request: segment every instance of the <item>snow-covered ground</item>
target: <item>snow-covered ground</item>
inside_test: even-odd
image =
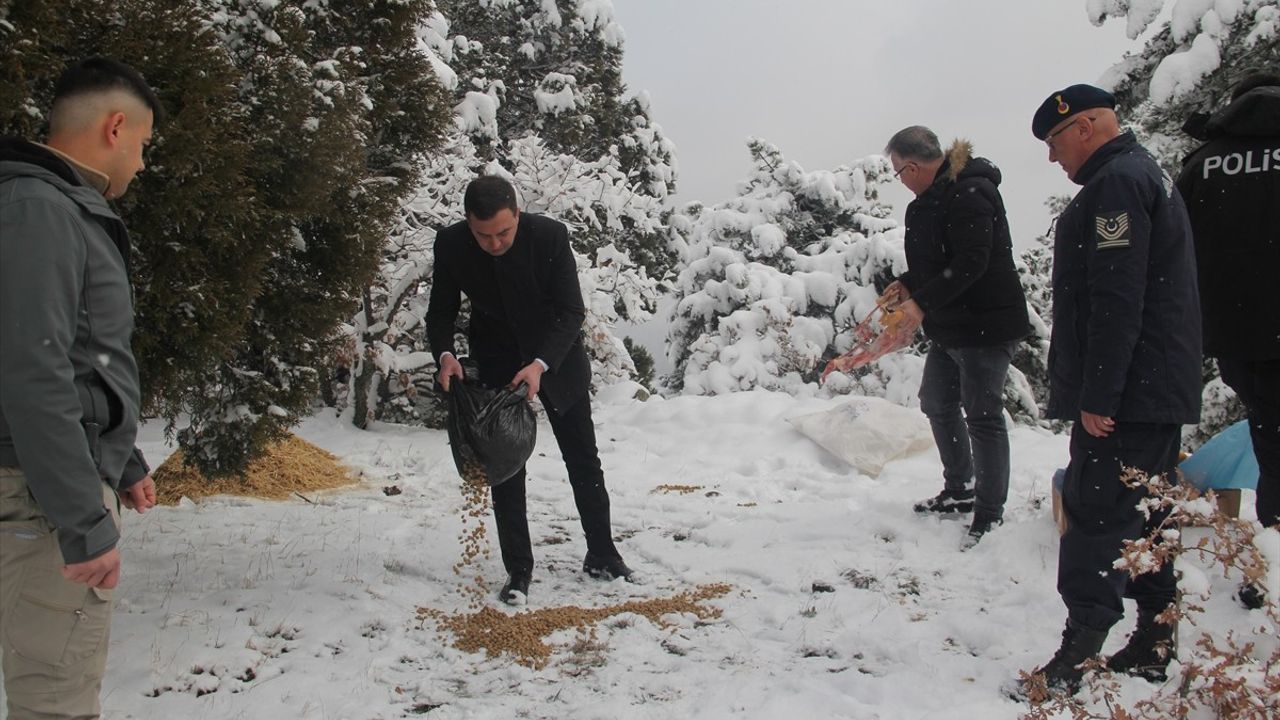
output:
[[[418,606],[463,613],[468,602],[452,569],[461,556],[463,501],[444,433],[393,425],[361,432],[332,416],[309,419],[298,433],[362,472],[366,481],[354,488],[287,502],[216,498],[126,517],[125,563],[103,697],[107,718],[602,718],[1014,718],[1026,708],[999,695],[1001,682],[1046,660],[1056,648],[1065,614],[1054,588],[1057,538],[1048,500],[1050,473],[1066,462],[1067,438],[1020,426],[1012,432],[1013,472],[1005,524],[967,553],[957,551],[965,523],[914,515],[910,504],[940,489],[940,464],[931,450],[893,461],[875,478],[861,475],[796,432],[785,418],[830,407],[842,400],[800,399],[778,393],[746,392],[716,397],[596,401],[598,433],[621,551],[647,583],[599,582],[579,572],[584,545],[560,456],[545,423],[529,468],[530,517],[537,562],[529,609],[665,597],[708,583],[731,583],[733,591],[713,603],[724,615],[708,623],[681,616],[667,629],[634,615],[603,621],[595,640],[606,648],[585,660],[566,649],[541,670],[456,650],[416,616]],[[1266,619],[1239,607],[1228,597],[1233,583],[1212,572],[1207,625],[1245,629]],[[147,426],[141,444],[156,465],[169,453],[156,426]],[[495,543],[492,557],[479,563],[495,591],[504,578]],[[1150,685],[1126,679],[1127,701],[1151,694]],[[1118,649],[1132,624],[1129,618],[1114,630],[1105,649]],[[662,484],[699,486],[691,493],[661,491]],[[566,647],[578,636],[566,630],[550,639]]]

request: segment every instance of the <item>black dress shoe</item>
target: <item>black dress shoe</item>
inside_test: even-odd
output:
[[[970,513],[974,510],[975,500],[975,490],[967,488],[959,491],[953,491],[944,489],[936,496],[927,500],[916,503],[913,507],[914,512],[922,514],[933,513],[946,515]]]
[[[621,577],[631,582],[634,573],[620,557],[606,558],[587,553],[583,563],[583,571],[594,578],[605,580],[611,580]]]
[[[982,538],[996,527],[1002,524],[1002,519],[994,519],[987,517],[975,517],[966,535],[962,537],[960,545],[960,550],[965,551],[969,550],[976,546]]]
[[[505,604],[515,606],[522,606],[527,604],[530,577],[526,576],[510,576],[498,594],[499,599]]]

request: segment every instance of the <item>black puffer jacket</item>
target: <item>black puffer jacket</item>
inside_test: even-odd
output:
[[[1204,348],[1207,355],[1257,361],[1280,358],[1280,292],[1275,281],[1280,275],[1280,87],[1266,85],[1247,92],[1211,117],[1207,126],[1208,142],[1189,156],[1176,183],[1187,205],[1195,241],[1204,329]]]
[[[946,154],[933,184],[907,206],[905,248],[909,271],[900,278],[924,313],[923,329],[931,341],[943,347],[989,346],[1020,339],[1030,333],[1026,301],[1013,261],[1010,233],[1003,201],[997,189],[1002,177],[997,167],[983,158],[972,158],[970,143],[957,140]]]

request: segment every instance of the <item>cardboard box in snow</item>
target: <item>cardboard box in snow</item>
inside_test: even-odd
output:
[[[1065,479],[1066,469],[1057,469],[1053,475],[1052,480],[1052,514],[1060,535],[1066,533],[1068,522],[1063,506],[1061,495]],[[1238,518],[1241,504],[1241,493],[1239,488],[1227,488],[1215,491],[1218,510],[1229,518]],[[1177,470],[1178,474],[1182,475],[1181,470]],[[1182,481],[1186,481],[1185,477],[1181,477]]]
[[[1060,535],[1065,534],[1068,525],[1067,520],[1063,506],[1061,494],[1065,480],[1065,475],[1066,471],[1063,467],[1055,471],[1052,477],[1052,486],[1051,490],[1052,502],[1052,515]]]
[[[870,397],[855,397],[830,409],[787,419],[791,425],[825,449],[867,475],[877,476],[890,460],[933,447],[932,433],[928,421],[919,410],[905,408],[883,399]]]

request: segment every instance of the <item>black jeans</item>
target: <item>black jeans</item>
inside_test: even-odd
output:
[[[1070,441],[1070,458],[1061,495],[1069,527],[1060,539],[1058,589],[1073,623],[1105,632],[1123,616],[1123,596],[1135,599],[1141,609],[1160,612],[1176,599],[1176,582],[1172,563],[1165,563],[1159,570],[1130,579],[1128,571],[1114,569],[1124,541],[1146,536],[1164,517],[1154,514],[1149,521],[1136,505],[1147,495],[1144,489],[1127,487],[1121,480],[1122,466],[1136,468],[1151,474],[1166,473],[1176,468],[1181,438],[1179,425],[1132,423],[1117,420],[1113,431],[1105,439],[1089,435],[1078,421],[1073,425]]]
[[[610,505],[598,452],[589,398],[585,397],[561,414],[549,410],[547,416],[562,454],[586,539],[588,552],[602,558],[619,558],[611,533]],[[531,576],[534,563],[526,507],[526,470],[522,468],[516,475],[491,489],[499,543],[505,569],[510,576]]]
[[[945,489],[952,491],[964,490],[976,479],[975,518],[1001,520],[1008,490],[1010,463],[1008,435],[1004,419],[1003,390],[1016,343],[983,347],[943,348],[935,344],[928,351],[919,395],[921,409],[928,417],[943,466]]]
[[[1280,524],[1280,360],[1249,361],[1219,357],[1218,364],[1222,380],[1236,392],[1246,406],[1252,443],[1260,471],[1256,493],[1256,508],[1259,521],[1268,528]]]

